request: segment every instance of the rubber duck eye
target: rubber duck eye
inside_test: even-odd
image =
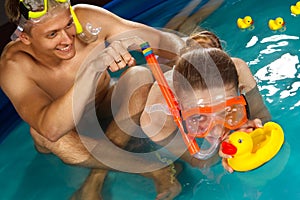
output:
[[[238,143],[242,143],[243,141],[244,140],[240,139],[239,138]]]

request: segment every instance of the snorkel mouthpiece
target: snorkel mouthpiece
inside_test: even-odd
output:
[[[95,28],[89,23],[86,24],[86,27],[85,32],[83,29],[72,7],[70,5],[70,11],[76,28],[76,32],[78,36],[79,39],[85,43],[87,43],[87,44],[95,41],[98,39],[98,35],[101,30],[99,27]]]
[[[89,22],[88,24],[87,22],[85,31],[83,31],[79,33],[77,33],[78,38],[82,41],[87,44],[91,43],[97,40],[98,39],[98,35],[101,30],[101,28],[97,27],[98,28],[94,28]]]
[[[211,145],[210,148],[206,149],[200,148],[200,150],[192,156],[200,160],[205,160],[211,158],[214,154],[215,156],[215,154],[219,148],[218,149],[220,142],[219,144],[219,140],[214,141]]]

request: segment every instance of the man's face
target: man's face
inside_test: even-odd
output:
[[[75,42],[74,44],[76,32],[74,23],[70,13],[69,9],[61,10],[50,16],[45,16],[46,19],[33,25],[31,32],[30,41],[33,48],[36,52],[40,54],[44,54],[50,57],[57,57],[61,59],[71,59],[75,54]]]

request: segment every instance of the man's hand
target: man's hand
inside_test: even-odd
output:
[[[108,69],[109,69],[113,72],[117,71],[126,67],[127,66],[131,67],[136,65],[136,62],[134,58],[129,52],[129,49],[136,49],[141,50],[139,46],[141,44],[145,41],[137,37],[129,37],[131,38],[127,38],[119,40],[112,41],[110,45],[104,49],[103,50],[103,45],[101,45],[97,46],[85,60],[85,61],[82,65],[82,69],[88,68],[89,69],[94,71],[95,72],[102,72]]]
[[[128,65],[129,66],[134,66],[136,63],[135,59],[131,55],[127,50],[128,46],[126,45],[127,41],[115,41],[112,43],[106,48],[103,56],[106,56],[107,61],[107,65],[109,69],[113,72],[117,71],[121,69],[122,69]]]
[[[136,65],[136,61],[135,61],[134,57],[132,57],[128,50],[129,49],[139,49],[140,51],[140,45],[145,42],[145,41],[138,37],[131,37],[123,39],[114,41],[104,50],[104,56],[106,56],[106,64],[108,67],[112,72],[122,69],[127,66],[131,67]]]

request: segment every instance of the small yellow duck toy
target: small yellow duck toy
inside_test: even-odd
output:
[[[268,25],[270,29],[275,31],[278,30],[282,29],[285,25],[285,23],[283,19],[284,18],[278,17],[274,20],[275,19],[270,19],[268,23]]]
[[[227,161],[230,167],[236,171],[248,171],[256,168],[262,165],[274,157],[279,151],[284,141],[284,134],[281,126],[274,122],[267,122],[263,127],[255,129],[255,130],[249,133],[243,132],[238,131],[231,134],[228,142],[222,142],[222,152],[228,155],[232,155],[232,158],[228,158]]]
[[[237,26],[241,29],[245,29],[250,28],[253,24],[254,22],[250,16],[246,16],[243,18],[238,18],[237,21]]]
[[[300,1],[299,1],[295,4],[297,5],[291,5],[290,7],[291,13],[295,15],[299,15],[300,13]]]

